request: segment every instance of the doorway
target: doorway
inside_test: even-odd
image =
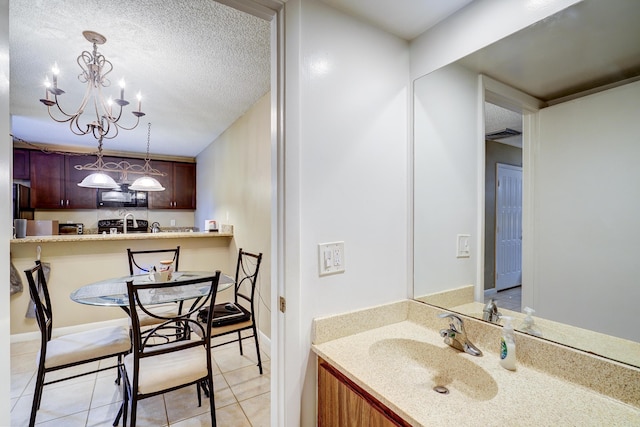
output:
[[[522,114],[493,103],[485,102],[485,115],[484,119],[485,133],[485,189],[484,208],[485,212],[484,289],[485,297],[496,297],[496,292],[520,286],[522,282],[522,209],[523,120]],[[513,301],[513,306],[520,306],[519,301]]]

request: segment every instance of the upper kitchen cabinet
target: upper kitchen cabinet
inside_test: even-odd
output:
[[[13,179],[30,180],[30,150],[26,149],[13,149]]]
[[[194,210],[196,207],[196,163],[191,163],[160,161],[151,161],[151,167],[158,170],[167,176],[153,176],[165,187],[165,191],[155,192],[149,192],[149,209],[179,209]]]
[[[77,184],[91,171],[79,171],[74,168],[75,165],[82,165],[95,162],[96,158],[90,155],[70,156],[59,154],[49,154],[37,151],[32,151],[30,157],[31,207],[35,209],[96,209],[96,189],[79,187]]]

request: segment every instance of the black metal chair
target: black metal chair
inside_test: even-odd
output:
[[[174,271],[178,271],[179,267],[180,245],[175,248],[164,249],[142,250],[135,251],[127,247],[127,252],[129,267],[129,271],[130,275],[145,273],[150,273],[150,268],[142,262],[142,260],[158,262],[164,259],[172,259]],[[179,314],[182,310],[183,302],[162,304],[155,306],[152,311],[157,314]],[[143,326],[147,326],[156,323],[156,319],[140,314],[140,321]],[[174,336],[180,336],[181,332],[177,331],[170,335]],[[158,255],[163,255],[163,258]]]
[[[259,372],[263,373],[257,328],[255,304],[257,280],[262,259],[262,253],[258,254],[249,253],[240,248],[237,261],[235,277],[234,306],[239,308],[243,312],[244,316],[233,317],[228,315],[228,303],[218,303],[214,309],[214,317],[212,323],[212,338],[234,334],[238,334],[236,338],[211,346],[215,348],[232,343],[238,342],[241,356],[243,353],[242,340],[253,338],[255,342]],[[242,332],[250,330],[252,334],[243,336]],[[226,316],[228,320],[221,318]]]
[[[36,261],[36,265],[31,269],[24,270],[29,286],[30,295],[35,307],[36,320],[40,330],[41,339],[40,350],[38,354],[38,370],[36,376],[36,383],[29,425],[34,426],[37,412],[40,406],[44,386],[66,380],[113,368],[118,368],[117,384],[123,374],[122,357],[130,351],[131,343],[128,328],[124,326],[118,326],[93,329],[89,331],[64,335],[52,339],[53,319],[53,311],[45,276],[40,261]],[[113,366],[102,368],[79,374],[73,375],[45,383],[45,375],[50,372],[66,368],[117,356],[117,364]]]
[[[165,249],[143,250],[135,251],[128,248],[127,250],[129,266],[129,273],[133,275],[139,272],[143,273],[150,272],[148,266],[142,265],[141,258],[149,260],[149,255],[164,254],[171,258],[173,261],[174,270],[178,272],[179,265],[180,245],[175,248]]]
[[[133,335],[133,351],[124,358],[124,392],[123,419],[126,426],[129,399],[131,403],[131,426],[136,427],[137,401],[194,384],[205,384],[209,390],[213,390],[213,372],[210,354],[211,346],[211,315],[202,323],[198,322],[197,313],[204,308],[211,308],[214,304],[220,276],[220,270],[208,277],[176,282],[135,284],[131,281],[127,283]],[[176,292],[180,287],[210,284],[209,292],[203,297],[197,300],[183,313],[171,315],[157,314],[152,311],[153,305],[149,304],[151,292],[156,295],[165,291]],[[165,328],[170,327],[176,323],[185,324],[197,332],[192,339],[175,341],[158,345],[153,340],[164,340]],[[144,329],[140,322],[139,312],[153,318],[157,321],[150,329]],[[216,426],[214,393],[209,393],[209,398],[212,426]],[[198,387],[198,398],[200,403],[200,391]]]

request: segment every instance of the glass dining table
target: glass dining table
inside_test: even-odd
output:
[[[154,280],[149,274],[140,274],[142,275],[126,276],[103,280],[85,285],[73,291],[70,295],[71,300],[78,303],[97,306],[109,306],[122,308],[125,312],[129,313],[129,300],[127,292],[127,282],[133,280],[134,284],[148,283]],[[210,288],[205,281],[200,283],[157,289],[149,289],[139,294],[146,304],[161,304],[202,298],[208,294]],[[178,283],[198,279],[211,279],[215,278],[215,272],[205,271],[182,271],[173,273],[171,279],[167,282]],[[235,282],[233,278],[221,273],[217,292],[230,288]]]

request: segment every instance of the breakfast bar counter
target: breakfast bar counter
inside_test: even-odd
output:
[[[67,235],[31,236],[19,239],[13,239],[9,242],[13,244],[43,243],[66,242],[83,242],[90,241],[94,242],[120,240],[156,240],[171,239],[194,238],[229,238],[233,237],[233,233],[205,232],[160,232],[157,233],[99,234]]]
[[[210,271],[221,270],[222,274],[233,275],[237,254],[237,248],[232,234],[212,232],[161,232],[155,233],[102,234],[35,236],[10,240],[11,260],[23,282],[23,291],[12,295],[10,302],[11,317],[10,326],[12,335],[33,333],[38,330],[35,319],[24,317],[31,302],[24,270],[32,268],[39,253],[41,261],[50,267],[48,284],[56,317],[54,321],[55,328],[72,327],[94,322],[115,321],[126,316],[121,309],[114,307],[92,307],[74,303],[70,298],[71,292],[86,284],[129,274],[127,249],[138,250],[164,249],[180,247],[179,271]],[[231,297],[221,292],[220,298]]]

